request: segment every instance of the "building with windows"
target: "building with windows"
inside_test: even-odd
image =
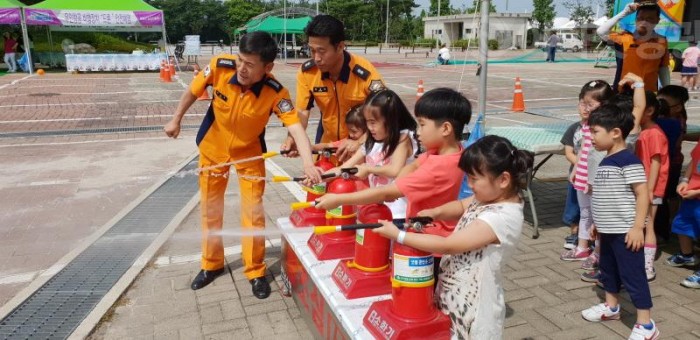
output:
[[[424,17],[424,38],[429,38],[438,39],[449,46],[459,40],[474,39],[478,39],[478,26],[480,18],[479,14],[460,14],[435,17]],[[491,13],[489,21],[489,40],[494,39],[498,41],[500,49],[511,48],[526,49],[528,23],[532,16],[531,13]]]

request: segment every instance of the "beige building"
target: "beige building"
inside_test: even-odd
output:
[[[467,39],[478,39],[478,29],[479,15],[469,14],[454,15],[435,17],[424,17],[424,38],[437,38],[449,46],[458,40]],[[513,47],[521,49],[526,49],[526,44],[527,30],[529,21],[532,17],[531,13],[491,13],[489,21],[489,40],[494,39],[499,42],[499,48],[504,49]]]

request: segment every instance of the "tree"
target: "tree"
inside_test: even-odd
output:
[[[448,15],[452,14],[453,10],[451,6],[450,5],[450,1],[448,0],[430,0],[430,4],[429,13],[430,16],[437,16],[438,14],[438,4],[439,2],[440,10],[440,16]]]
[[[553,26],[553,21],[556,14],[556,9],[553,0],[533,0],[534,9],[532,13],[532,19],[533,27],[537,29],[540,34]]]
[[[252,0],[254,1],[246,0],[230,0],[225,3],[227,8],[228,20],[230,27],[234,30],[243,26],[252,18],[264,12],[265,12],[265,4],[260,1]]]
[[[472,7],[465,9],[467,10],[462,11],[467,14],[472,14],[476,12],[481,10],[481,1],[479,0],[473,0],[473,2]],[[493,13],[497,12],[496,5],[492,2],[491,1],[489,8],[489,13]]]
[[[570,13],[570,19],[576,22],[579,27],[594,21],[594,17],[595,13],[589,0],[586,5],[580,0],[569,0],[564,2],[565,8],[569,9]]]

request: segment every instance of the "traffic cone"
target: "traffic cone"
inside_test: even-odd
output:
[[[165,73],[164,75],[165,69],[165,62],[166,61],[162,60],[160,66],[160,73],[159,77],[161,81],[164,81],[165,77]]]
[[[523,91],[520,78],[516,76],[512,108],[511,111],[516,112],[523,112],[525,111],[525,107]]]
[[[416,96],[416,100],[418,100],[423,96],[424,92],[423,80],[422,79],[418,81],[417,92]]]
[[[209,97],[208,88],[205,87],[204,91],[197,99],[197,101],[209,101],[212,99]],[[195,67],[194,74],[195,79],[198,76],[199,72],[198,67]]]
[[[176,76],[175,64],[173,63],[172,62],[169,66],[170,72],[170,76],[171,78],[175,78]]]
[[[166,82],[172,82],[170,67],[167,63],[164,67],[164,74],[163,81]]]

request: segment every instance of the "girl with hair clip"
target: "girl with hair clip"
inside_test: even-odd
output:
[[[418,154],[419,147],[415,134],[417,123],[397,94],[391,90],[386,89],[373,93],[366,101],[362,110],[367,129],[367,137],[365,142],[352,157],[340,166],[340,168],[358,167],[358,171],[355,176],[362,180],[368,179],[370,188],[384,186],[392,183],[404,166],[413,162]],[[402,197],[393,201],[384,203],[391,209],[393,219],[405,219],[407,203],[406,198]],[[339,172],[338,167],[327,171],[330,173]]]
[[[361,104],[350,109],[346,115],[345,120],[346,126],[348,131],[348,135],[347,139],[353,141],[362,143],[365,139],[366,129],[366,125],[363,114],[363,105]],[[320,151],[331,148],[339,148],[346,140],[340,140],[335,142],[325,143],[319,143],[312,146],[312,151]]]
[[[478,140],[464,151],[459,161],[459,168],[466,173],[474,195],[461,201],[454,201],[435,208],[420,211],[418,215],[431,217],[436,220],[460,219],[453,233],[446,237],[428,234],[406,233],[388,221],[382,221],[383,226],[372,231],[398,242],[423,251],[444,254],[440,265],[441,271],[438,278],[437,292],[439,309],[451,318],[453,338],[466,339],[499,339],[503,337],[505,307],[501,268],[515,249],[523,224],[523,200],[519,194],[526,184],[526,173],[533,163],[533,156],[530,152],[516,149],[506,138],[490,135]]]

